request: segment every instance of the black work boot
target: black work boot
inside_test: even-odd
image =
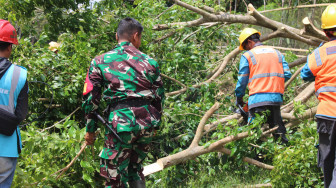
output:
[[[289,141],[287,137],[283,134],[281,134],[281,144],[285,144],[284,145],[288,144]]]
[[[128,182],[128,183],[130,187],[131,188],[146,188],[146,186],[145,181],[139,180],[134,180],[136,181],[132,181]]]
[[[278,135],[281,137],[281,144],[282,144],[286,145],[289,141],[285,134],[286,134],[287,131],[286,130],[285,126],[281,125],[280,125],[277,130],[276,133]]]
[[[277,132],[278,133],[273,133],[274,141],[276,142],[280,136],[281,140],[280,144],[283,145],[287,145],[287,144],[289,141],[287,137],[286,138],[285,134]]]

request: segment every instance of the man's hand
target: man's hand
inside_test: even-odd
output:
[[[93,133],[87,132],[84,138],[85,138],[87,146],[88,145],[93,145],[95,140],[95,133]]]
[[[241,97],[237,97],[236,100],[236,106],[240,105],[242,108],[244,105],[243,98]]]

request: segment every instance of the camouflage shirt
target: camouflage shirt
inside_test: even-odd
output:
[[[131,107],[115,110],[111,112],[108,118],[109,123],[119,132],[140,130],[158,126],[161,118],[164,95],[164,90],[158,63],[150,57],[137,49],[129,42],[120,42],[113,50],[96,57],[92,60],[87,76],[94,88],[84,96],[83,108],[85,112],[86,120],[86,128],[87,132],[95,132],[97,128],[97,121],[92,112],[98,109],[102,94],[105,101],[109,104],[131,99],[143,99],[151,101],[150,105],[145,105],[138,107]],[[84,91],[87,89],[85,85]]]

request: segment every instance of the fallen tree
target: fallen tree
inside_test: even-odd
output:
[[[268,35],[262,36],[261,40],[266,41],[275,38],[287,38],[296,40],[312,46],[317,46],[322,42],[327,40],[322,31],[317,29],[307,17],[302,20],[304,27],[301,29],[295,28],[273,20],[264,16],[254,8],[252,4],[247,5],[248,15],[238,15],[222,12],[216,12],[215,9],[206,6],[196,7],[178,0],[174,0],[175,4],[185,8],[201,16],[200,18],[190,21],[156,25],[152,28],[157,31],[175,28],[201,26],[206,24],[210,27],[219,23],[227,24],[241,23],[264,27],[274,31]],[[156,163],[146,166],[144,171],[145,175],[151,174],[173,165],[180,164],[204,154],[212,152],[222,152],[229,155],[231,151],[224,147],[227,144],[251,136],[252,132],[248,131],[239,133],[235,135],[228,135],[224,138],[218,140],[206,147],[199,145],[200,141],[205,134],[215,130],[219,124],[223,124],[227,125],[229,121],[234,119],[241,120],[240,114],[232,114],[207,124],[208,119],[214,114],[216,110],[220,108],[220,103],[216,102],[205,114],[202,118],[195,133],[193,140],[188,148],[175,154],[158,159]],[[316,107],[308,109],[303,114],[294,114],[294,103],[299,102],[304,103],[309,100],[315,90],[314,83],[311,83],[296,96],[293,100],[281,107],[282,118],[289,120],[288,129],[298,123],[297,119],[312,118],[316,112]],[[222,74],[226,67],[241,51],[237,48],[224,57],[221,64],[216,67],[209,75],[207,80],[197,84],[190,86],[196,88],[200,87],[205,84],[213,82]],[[166,94],[168,97],[183,93],[189,89],[186,85],[176,82],[184,88]],[[244,158],[245,161],[263,168],[270,169],[274,169],[270,165],[258,163],[248,158]],[[303,57],[289,64],[289,68],[293,68],[306,62],[307,57]],[[292,78],[286,82],[286,88],[298,77],[302,67],[294,73]],[[262,137],[274,132],[278,127],[270,129],[263,129]],[[178,140],[185,134],[181,134],[172,140]],[[299,52],[309,52],[305,49],[300,49]]]

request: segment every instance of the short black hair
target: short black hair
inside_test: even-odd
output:
[[[260,35],[258,33],[256,33],[252,35],[247,39],[254,41],[255,42],[260,42]]]
[[[334,35],[336,31],[336,28],[331,28],[329,29],[324,29],[324,31],[327,36],[327,37],[331,38],[335,38],[336,36]]]
[[[137,32],[140,34],[141,34],[143,30],[143,26],[135,19],[134,18],[126,17],[119,22],[117,32],[118,38],[126,39],[130,39],[130,38],[133,34]]]
[[[260,42],[260,37],[259,33],[256,33],[252,35],[245,40],[242,44],[243,48],[248,42],[248,40],[251,40],[255,42]]]
[[[0,41],[0,51],[5,51],[8,47],[9,46],[12,44],[13,43],[11,43]]]

